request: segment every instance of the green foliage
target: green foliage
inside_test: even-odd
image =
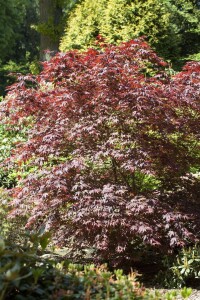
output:
[[[60,263],[52,253],[47,253],[47,247],[49,239],[49,232],[44,232],[42,228],[39,233],[26,234],[28,238],[23,245],[12,244],[6,242],[0,237],[0,300],[6,300],[11,299],[15,300],[19,299],[23,300],[28,299],[39,299],[43,300],[52,299],[70,299],[95,300],[99,299],[116,300],[162,300],[167,299],[174,300],[177,294],[176,292],[167,293],[162,295],[157,292],[150,292],[140,285],[136,279],[137,274],[132,272],[129,276],[124,275],[122,270],[116,270],[113,272],[108,271],[105,266],[97,267],[93,265],[84,266],[71,264],[69,261],[61,261]],[[183,289],[181,293],[185,299],[191,292],[189,289]]]
[[[136,1],[124,0],[100,0],[96,1],[84,0],[72,11],[68,20],[64,37],[61,41],[60,50],[65,51],[71,49],[85,49],[88,47],[95,46],[95,39],[99,34],[103,36],[107,42],[117,44],[122,41],[126,41],[142,35],[145,35],[150,43],[156,50],[161,55],[168,59],[174,60],[178,56],[198,52],[199,46],[199,27],[200,13],[193,1],[187,0],[178,0],[180,1],[166,0],[159,1],[157,0]]]
[[[71,48],[76,49],[85,49],[89,46],[93,45],[96,38],[100,31],[99,26],[100,28],[99,20],[104,19],[104,9],[106,6],[107,0],[99,0],[97,1],[83,1],[78,5],[76,6],[75,11],[72,11],[72,14],[69,16],[68,25],[66,29],[66,33],[61,43],[61,50],[64,51]]]
[[[4,124],[0,124],[0,163],[1,163],[7,159],[10,155],[15,146],[16,145],[26,140],[26,134],[28,129],[28,125],[26,126],[9,126],[9,127]],[[21,171],[16,171],[14,165],[9,165],[9,160],[5,166],[0,168],[0,186],[6,188],[11,188],[16,185],[18,178],[22,176],[22,172],[26,171],[23,167]]]
[[[140,35],[147,35],[151,41],[155,44],[158,42],[158,33],[161,38],[167,34],[171,36],[169,30],[169,14],[165,7],[158,1],[154,1],[150,0],[145,2],[138,1],[134,1],[111,0],[107,1],[101,0],[93,2],[86,0],[79,5],[78,5],[75,10],[70,16],[66,30],[66,33],[61,43],[61,49],[62,51],[73,48],[83,49],[95,44],[94,42],[98,34],[104,36],[109,43],[117,43],[129,40]],[[160,27],[163,32],[160,32]]]
[[[6,87],[12,84],[15,80],[15,76],[11,75],[11,72],[23,73],[27,73],[28,71],[28,69],[26,65],[19,64],[11,60],[9,60],[9,61],[3,64],[0,64],[0,95],[5,96],[6,94]]]
[[[10,201],[7,191],[2,188],[0,188],[0,235],[4,237],[7,237],[7,235],[11,227],[9,223],[7,221],[8,207],[9,199]]]
[[[24,1],[22,0],[14,1],[10,0],[6,1],[2,0],[0,2],[1,11],[0,9],[0,59],[4,59],[8,54],[12,52],[15,42],[18,37],[17,31],[19,27],[23,20],[23,14],[25,10]]]
[[[26,51],[31,51],[34,57],[37,53],[38,37],[36,33],[30,28],[31,22],[36,22],[37,18],[37,0],[32,1],[30,0],[7,0],[9,1],[0,0],[0,8],[1,6],[0,15],[0,60],[3,64],[7,60],[11,59],[15,60],[19,60],[23,57],[25,57]]]
[[[187,57],[187,60],[200,61],[200,52],[198,53],[192,54]]]
[[[157,279],[163,284],[167,287],[174,288],[179,288],[185,286],[186,284],[190,284],[195,282],[195,280],[200,280],[200,249],[199,245],[194,245],[196,246],[181,249],[177,255],[175,256],[169,257],[171,256],[166,256],[163,260],[163,262],[164,270],[159,273]]]
[[[31,25],[38,21],[38,0],[12,0],[4,1],[0,0],[0,8],[1,6],[0,15],[0,95],[5,96],[6,92],[6,87],[14,82],[14,76],[9,76],[9,73],[13,73],[13,72],[25,74],[30,72],[30,64],[37,59],[39,48],[38,50],[39,42],[39,36],[37,32],[31,28]]]
[[[35,60],[31,62],[29,66],[29,71],[30,69],[31,74],[35,75],[39,74],[41,70],[41,66],[38,60]]]
[[[42,12],[40,12],[40,21],[36,26],[35,24],[33,28],[41,34],[50,37],[51,41],[55,41],[59,40],[61,33],[62,35],[63,29],[63,25],[64,19],[62,13],[63,6],[65,1],[61,0],[51,0],[45,3],[49,4],[48,5],[48,7],[43,7],[44,4],[41,4],[42,8],[42,10],[46,10],[44,17],[45,17],[43,20],[42,16]]]
[[[168,4],[171,8],[172,14],[172,22],[177,25],[178,33],[181,38],[181,54],[185,56],[190,54],[194,54],[200,51],[200,42],[199,44],[200,37],[200,10],[197,3],[199,1],[191,0],[168,0]]]
[[[23,244],[27,242],[29,238],[26,233],[25,227],[24,225],[27,219],[27,218],[21,216],[17,218],[13,219],[14,218],[9,218],[10,204],[11,199],[10,195],[9,190],[1,187],[0,190],[0,237],[4,238],[7,242],[9,244],[15,245],[13,244],[19,245]]]
[[[24,245],[9,244],[0,238],[0,300],[13,299],[19,299],[23,300],[28,299],[39,299],[43,300],[50,299],[86,299],[95,300],[99,299],[116,300],[121,300],[125,299],[134,300],[161,300],[168,299],[172,300],[176,298],[177,292],[171,292],[164,294],[160,294],[157,292],[150,292],[140,285],[136,280],[137,274],[132,272],[129,276],[124,275],[122,270],[116,270],[113,272],[108,271],[105,266],[97,267],[93,265],[84,266],[71,264],[67,261],[58,262],[55,256],[50,253],[47,256],[46,251],[49,239],[49,234],[41,229],[39,233],[26,234],[29,238],[28,242]],[[183,298],[186,298],[192,292],[188,289],[183,289],[181,292]]]
[[[39,294],[43,299],[49,294],[48,285],[53,275],[56,276],[56,272],[54,272],[53,267],[41,257],[38,255],[39,247],[43,241],[48,239],[48,233],[39,233],[39,235],[32,234],[24,245],[19,245],[12,243],[6,243],[6,246],[1,238],[0,242],[0,254],[1,260],[0,267],[0,299],[19,299],[19,293],[22,299],[35,299],[39,298]],[[43,276],[45,272],[46,278],[46,290],[42,291],[43,281],[42,274]],[[40,284],[37,283],[40,276]]]
[[[25,11],[23,15],[23,21],[19,29],[19,37],[15,45],[14,51],[14,55],[8,58],[18,62],[16,63],[24,64],[24,65],[31,62],[37,58],[38,58],[39,52],[39,48],[40,38],[38,32],[37,32],[32,28],[33,24],[36,24],[39,20],[39,9],[38,0],[23,0],[25,3]]]
[[[151,0],[145,1],[135,1],[109,0],[107,8],[105,11],[105,18],[101,20],[101,29],[102,35],[106,37],[112,43],[117,43],[120,41],[126,41],[133,38],[138,36],[145,35],[152,46],[155,47],[158,52],[159,53],[166,57],[171,50],[173,53],[178,51],[179,38],[177,35],[175,38],[176,32],[176,28],[172,26],[170,18],[171,18],[170,12],[167,7],[162,1]]]

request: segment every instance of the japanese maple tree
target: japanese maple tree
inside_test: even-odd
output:
[[[28,132],[27,141],[17,145],[9,161],[9,165],[27,165],[30,170],[29,175],[21,179],[17,187],[12,190],[12,216],[22,215],[27,217],[26,227],[33,228],[43,225],[52,232],[56,243],[60,245],[70,244],[74,252],[82,249],[93,248],[97,257],[115,262],[123,258],[133,260],[141,250],[152,246],[161,251],[167,251],[199,240],[200,218],[198,190],[199,184],[198,176],[193,174],[198,171],[200,160],[199,142],[200,122],[199,102],[200,80],[200,63],[194,62],[188,63],[181,72],[170,78],[167,64],[155,54],[143,39],[137,39],[117,46],[105,45],[102,51],[90,49],[83,53],[72,51],[57,54],[51,61],[44,63],[42,73],[37,76],[19,76],[18,82],[11,86],[7,98],[1,105],[2,122],[20,127],[27,122],[27,117],[32,118],[32,125]]]

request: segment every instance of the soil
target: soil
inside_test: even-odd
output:
[[[200,286],[199,289],[193,289],[191,295],[187,298],[185,299],[188,300],[200,300]],[[159,289],[157,290],[161,292],[159,293],[165,293],[170,291],[172,290],[167,290]],[[183,297],[180,295],[176,297],[176,300],[183,300]]]
[[[189,298],[187,299],[190,300],[200,300],[200,290],[193,290],[193,291]]]

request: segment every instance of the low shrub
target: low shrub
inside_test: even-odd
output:
[[[7,126],[4,124],[0,124],[0,187],[10,189],[15,186],[16,186],[18,179],[22,176],[22,172],[19,171],[19,168],[15,168],[15,164],[10,165],[8,161],[6,161],[8,157],[10,157],[11,154],[16,145],[25,141],[26,139],[26,133],[28,129],[28,126]],[[4,161],[4,165],[2,165],[3,160]],[[24,170],[25,172],[25,168],[21,168]]]
[[[65,299],[102,300],[100,299],[115,300],[151,300],[175,299],[176,292],[167,293],[162,295],[157,292],[151,292],[142,287],[136,279],[137,274],[133,273],[127,276],[123,274],[123,270],[115,270],[113,273],[108,271],[105,266],[97,267],[93,265],[84,266],[71,264],[67,261],[63,261],[59,262],[53,258],[46,256],[44,251],[48,243],[49,233],[41,233],[40,235],[32,234],[29,241],[26,245],[5,244],[4,240],[0,238],[0,299],[3,300],[15,299],[26,300],[38,299],[42,300],[53,299],[58,300]],[[186,297],[190,292],[190,290],[183,290],[182,295]]]
[[[167,255],[163,260],[163,270],[159,272],[157,277],[157,281],[163,286],[170,288],[179,288],[188,285],[195,287],[196,284],[200,282],[200,247],[196,245],[191,247],[181,249],[178,254],[171,257]]]
[[[8,218],[8,216],[10,209],[10,204],[11,198],[10,200],[9,190],[2,188],[0,188],[0,236],[5,239],[9,243],[18,244],[18,245],[26,241],[27,239],[26,230],[25,232],[24,224],[26,223],[27,219],[26,217],[22,216],[23,217],[13,218]]]

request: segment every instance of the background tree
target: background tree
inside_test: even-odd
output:
[[[5,89],[7,85],[11,84],[14,79],[7,75],[12,72],[19,72],[26,73],[31,71],[29,69],[31,62],[38,59],[39,49],[39,35],[32,27],[32,25],[38,22],[38,0],[19,0],[13,1],[9,0],[0,2],[1,6],[0,15],[1,13],[0,24],[0,95],[5,95]]]
[[[199,33],[200,13],[198,8],[194,1],[188,0],[172,1],[174,0],[164,0],[160,1],[154,0],[139,1],[121,0],[110,0],[108,1],[100,0],[94,3],[88,0],[84,0],[78,5],[75,8],[70,15],[66,27],[65,34],[61,42],[60,49],[64,51],[71,49],[85,49],[89,46],[95,45],[95,40],[98,34],[102,35],[109,42],[116,44],[122,41],[127,41],[138,36],[145,35],[150,43],[156,50],[161,55],[167,59],[175,60],[181,55],[187,56],[191,51],[195,52],[199,52]]]
[[[14,1],[10,0],[6,1],[2,0],[0,2],[0,8],[1,6],[0,13],[0,59],[3,63],[9,56],[13,54],[13,50],[16,42],[19,37],[20,26],[21,26],[23,21],[23,17],[25,13],[25,0],[18,0]]]
[[[59,47],[60,39],[63,34],[64,30],[64,25],[66,21],[67,16],[69,12],[75,5],[79,1],[75,0],[39,0],[40,19],[39,24],[36,28],[39,33],[40,31],[40,60],[46,60],[50,56],[54,54],[59,51]],[[45,53],[45,50],[49,50],[51,53]]]
[[[178,48],[180,41],[176,26],[172,25],[170,12],[167,6],[162,1],[152,0],[141,1],[139,0],[134,1],[110,0],[104,13],[104,18],[100,22],[100,33],[112,43],[118,43],[122,41],[127,41],[133,38],[145,35],[151,46],[156,49],[157,52],[166,58],[177,56],[179,50]]]
[[[104,17],[104,11],[107,5],[107,1],[103,0],[98,0],[96,1],[83,1],[78,5],[76,7],[69,16],[66,29],[65,35],[61,43],[61,50],[63,51],[71,49],[85,49],[90,46],[94,46],[94,43],[96,38],[100,32],[100,22]]]
[[[1,13],[0,26],[0,59],[3,64],[5,61],[12,60],[18,62],[23,60],[26,56],[27,52],[29,52],[32,58],[37,55],[38,49],[38,35],[32,28],[31,30],[31,25],[38,21],[38,7],[37,0],[32,1],[30,0],[18,0],[12,1],[10,0],[6,1],[2,1],[0,15]]]
[[[40,0],[39,2],[40,14],[40,23],[38,29],[40,32],[40,60],[44,60],[45,56],[44,51],[48,49],[49,50],[55,52],[59,51],[58,50],[59,40],[60,34],[60,30],[59,26],[61,21],[62,13],[62,7],[59,2],[61,1],[49,0]]]
[[[172,12],[172,23],[176,24],[178,29],[178,33],[181,38],[180,49],[180,53],[182,57],[189,56],[187,55],[195,54],[200,52],[200,6],[198,1],[194,0],[179,0],[177,1],[171,0],[167,2]]]
[[[23,21],[20,27],[19,33],[21,37],[17,40],[15,48],[15,56],[11,57],[12,60],[23,63],[26,59],[31,62],[32,61],[37,58],[38,58],[39,50],[39,36],[38,32],[34,30],[34,25],[39,22],[39,9],[38,0],[24,0],[25,4],[25,11],[23,17]]]

